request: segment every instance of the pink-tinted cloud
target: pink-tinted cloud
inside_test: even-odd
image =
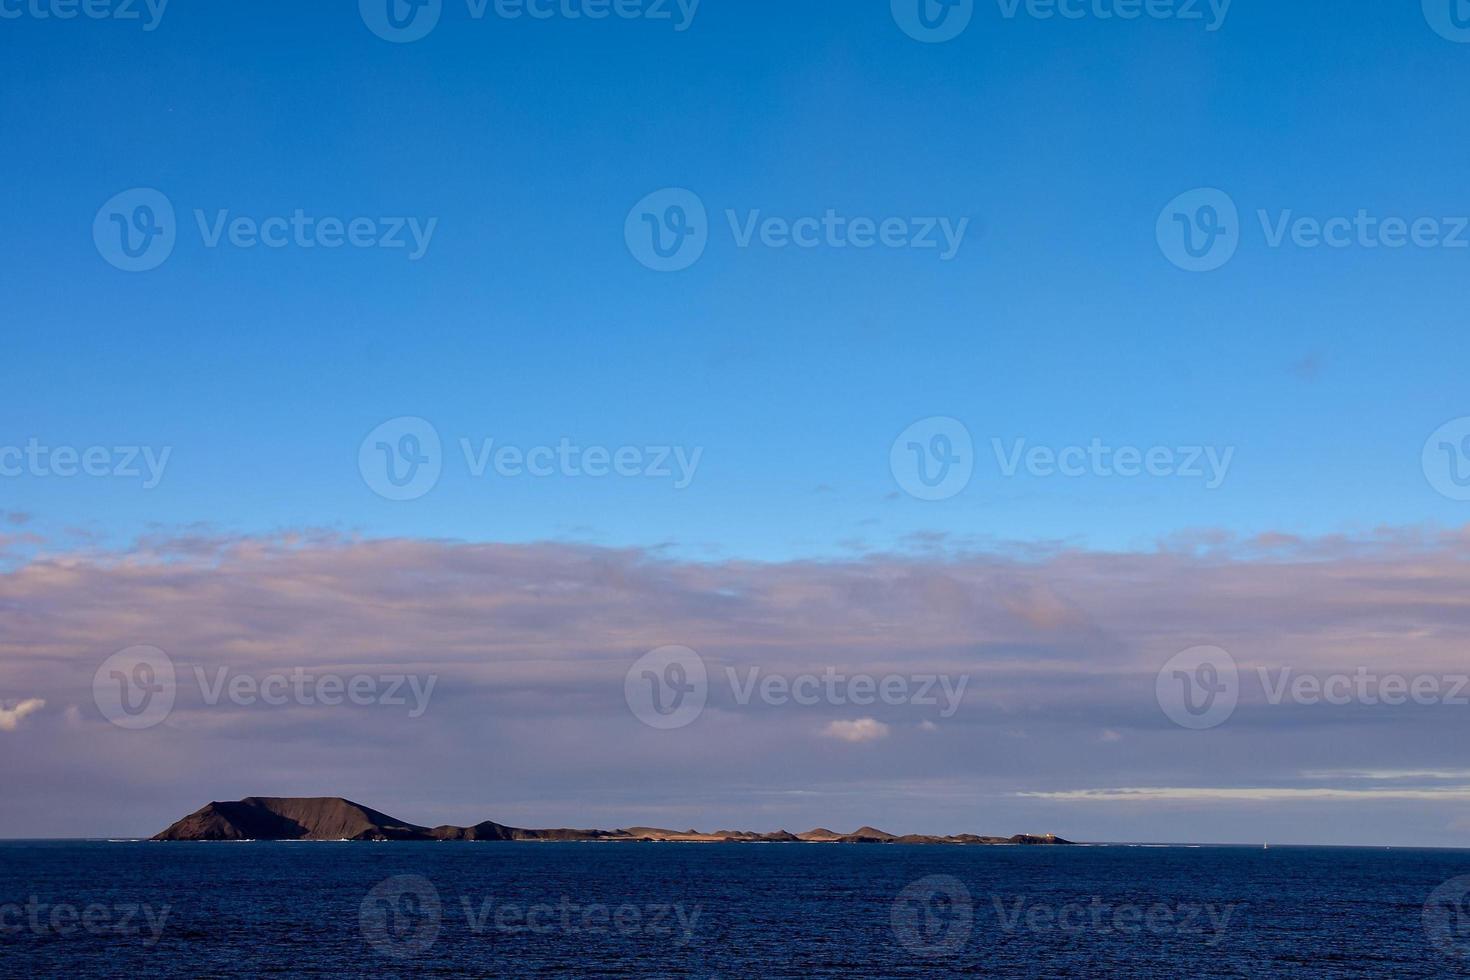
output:
[[[37,698],[21,699],[13,704],[0,703],[0,732],[14,732],[25,718],[45,707],[45,700]]]
[[[835,720],[828,723],[822,731],[822,736],[855,744],[876,741],[887,737],[891,731],[889,726],[872,718],[862,718],[854,720]]]
[[[1470,568],[1464,531],[1388,530],[1357,538],[1189,536],[1146,554],[1050,550],[958,552],[936,543],[919,553],[823,562],[694,562],[636,549],[355,539],[320,533],[233,539],[201,530],[157,535],[124,552],[43,553],[0,573],[0,692],[23,692],[67,710],[31,716],[9,739],[35,739],[3,763],[10,784],[32,787],[35,810],[15,818],[27,829],[65,801],[84,808],[105,795],[139,823],[82,832],[140,831],[209,799],[258,793],[342,793],[428,820],[497,819],[530,823],[744,822],[754,826],[878,820],[918,832],[1053,830],[1100,837],[1086,828],[1031,825],[1067,794],[1119,786],[1253,788],[1264,767],[1292,785],[1302,770],[1400,768],[1454,768],[1451,711],[1269,706],[1249,690],[1235,719],[1214,733],[1173,727],[1155,702],[1154,674],[1178,650],[1204,643],[1228,648],[1247,673],[1267,669],[1463,671],[1470,632]],[[288,671],[434,676],[433,700],[420,718],[380,706],[205,703],[195,683],[158,728],[129,732],[107,722],[93,700],[93,675],[110,654],[143,643],[167,651],[183,678],[260,677]],[[919,704],[740,703],[726,677],[756,668],[767,674],[967,677],[963,702],[952,718]],[[643,726],[624,703],[624,674],[642,653],[674,643],[696,649],[709,667],[709,704],[695,723],[670,733]],[[838,740],[810,737],[859,716],[889,733],[854,752]]]

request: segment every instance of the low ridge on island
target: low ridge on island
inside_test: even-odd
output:
[[[184,818],[152,838],[158,841],[241,841],[245,840],[328,841],[459,841],[753,842],[1060,845],[1073,843],[1052,835],[999,837],[964,834],[950,836],[896,835],[865,826],[848,835],[819,828],[801,834],[740,831],[697,832],[635,827],[616,830],[522,829],[487,821],[471,827],[442,826],[431,828],[411,824],[342,798],[277,798],[251,797],[235,802],[213,802]]]

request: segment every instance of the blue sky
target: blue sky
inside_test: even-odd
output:
[[[1218,31],[1197,20],[1040,20],[981,2],[966,33],[943,45],[910,40],[882,2],[800,12],[776,3],[702,4],[687,31],[667,21],[474,18],[450,0],[435,31],[416,43],[389,44],[368,31],[353,4],[170,5],[154,31],[135,23],[20,19],[3,22],[0,97],[10,234],[0,235],[12,370],[0,398],[9,444],[173,446],[165,479],[149,491],[128,480],[20,476],[0,482],[7,508],[114,538],[197,520],[240,531],[324,525],[368,533],[494,540],[574,539],[776,559],[893,546],[915,531],[1134,548],[1189,528],[1316,533],[1463,518],[1463,505],[1434,493],[1418,465],[1424,439],[1462,414],[1464,250],[1268,248],[1254,214],[1448,216],[1470,212],[1462,187],[1470,125],[1455,98],[1470,50],[1434,34],[1417,5],[1234,4]],[[460,437],[518,444],[681,445],[705,450],[696,479],[682,491],[654,479],[470,478],[454,447]],[[1236,447],[1227,480],[1213,491],[1187,479],[1002,478],[989,442],[1072,445],[1099,437],[1113,445]],[[736,248],[725,213],[969,218],[968,233],[952,261],[924,249]],[[438,218],[422,259],[383,249],[205,248],[192,214]],[[978,444],[975,477],[961,494],[936,504],[898,497],[888,447],[903,428],[931,415],[961,419]],[[391,503],[368,490],[355,464],[359,442],[375,425],[402,415],[429,419],[446,441],[445,475],[429,496]],[[1192,187],[1221,187],[1240,205],[1244,241],[1223,270],[1195,275],[1169,264],[1153,235],[1160,208]],[[682,273],[653,273],[632,258],[621,233],[632,204],[663,187],[688,187],[709,207],[712,235],[704,258]],[[132,187],[159,188],[179,211],[179,244],[158,270],[128,274],[101,260],[89,233],[101,203]]]

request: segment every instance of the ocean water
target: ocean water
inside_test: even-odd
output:
[[[951,975],[1037,977],[1415,977],[1470,976],[1470,852],[1309,848],[987,847],[826,845],[0,842],[0,975],[30,977],[303,975],[476,976],[922,977]]]

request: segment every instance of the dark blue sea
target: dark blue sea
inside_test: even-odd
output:
[[[1470,977],[1470,851],[1111,846],[1066,848],[832,845],[0,842],[0,975],[21,977],[214,976],[459,976],[922,977],[948,975],[1038,977]]]

